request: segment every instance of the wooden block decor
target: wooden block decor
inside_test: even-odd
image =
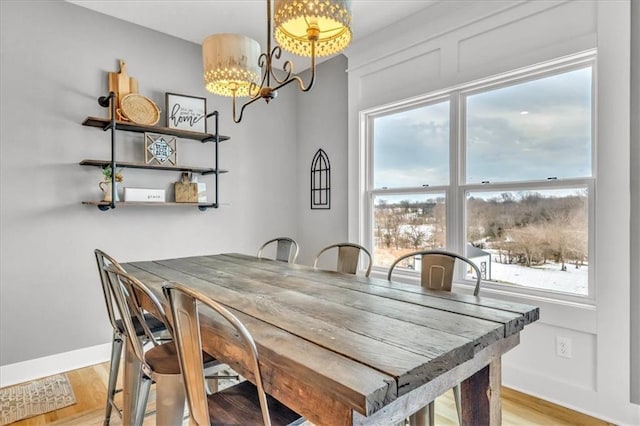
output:
[[[157,134],[145,132],[144,135],[144,152],[145,164],[153,164],[164,165],[166,164],[177,165],[177,143],[175,137],[161,134]]]

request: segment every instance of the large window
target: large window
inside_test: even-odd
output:
[[[395,258],[410,251],[429,248],[443,248],[465,254],[479,265],[486,285],[526,292],[550,292],[579,297],[593,297],[589,268],[593,257],[591,249],[594,178],[593,169],[594,133],[593,88],[594,58],[589,56],[453,89],[435,97],[366,112],[368,169],[366,208],[375,267],[387,268]]]

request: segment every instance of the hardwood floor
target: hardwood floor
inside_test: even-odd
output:
[[[108,363],[104,363],[72,371],[67,373],[78,403],[68,407],[11,424],[15,426],[52,425],[63,426],[81,425],[86,426],[102,425],[106,400],[106,388],[109,370]],[[546,401],[506,388],[502,388],[503,420],[503,425],[533,425],[556,426],[583,425],[587,426],[606,425],[611,424],[600,420],[568,409]],[[457,416],[451,390],[436,400],[436,425],[458,425]],[[152,414],[145,418],[144,425],[155,425],[155,419]],[[112,416],[112,425],[122,425],[119,418],[115,412]],[[153,410],[154,391],[152,387],[150,398],[149,410]]]

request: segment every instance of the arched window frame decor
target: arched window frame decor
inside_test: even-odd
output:
[[[330,209],[331,194],[330,175],[330,162],[326,153],[323,149],[319,149],[314,156],[312,161],[310,174],[311,186],[311,192],[310,196],[311,200],[311,209]]]

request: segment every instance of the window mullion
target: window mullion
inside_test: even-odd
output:
[[[463,134],[461,120],[462,116],[461,111],[460,95],[458,91],[451,92],[450,101],[450,156],[449,160],[450,164],[450,185],[447,194],[447,249],[459,253],[464,254],[463,250],[464,246],[461,242],[463,237],[462,226],[464,219],[462,213],[463,208],[462,199],[460,194],[461,172],[463,161],[464,150],[461,145]]]
[[[363,245],[373,251],[374,246],[373,229],[373,222],[374,208],[373,203],[374,197],[373,192],[373,184],[374,162],[373,154],[374,146],[373,117],[367,115],[364,128],[365,136],[365,159],[366,163],[364,179],[366,188],[365,193],[365,203],[366,207],[362,213],[365,224],[363,228],[364,235],[359,236],[362,240]]]

